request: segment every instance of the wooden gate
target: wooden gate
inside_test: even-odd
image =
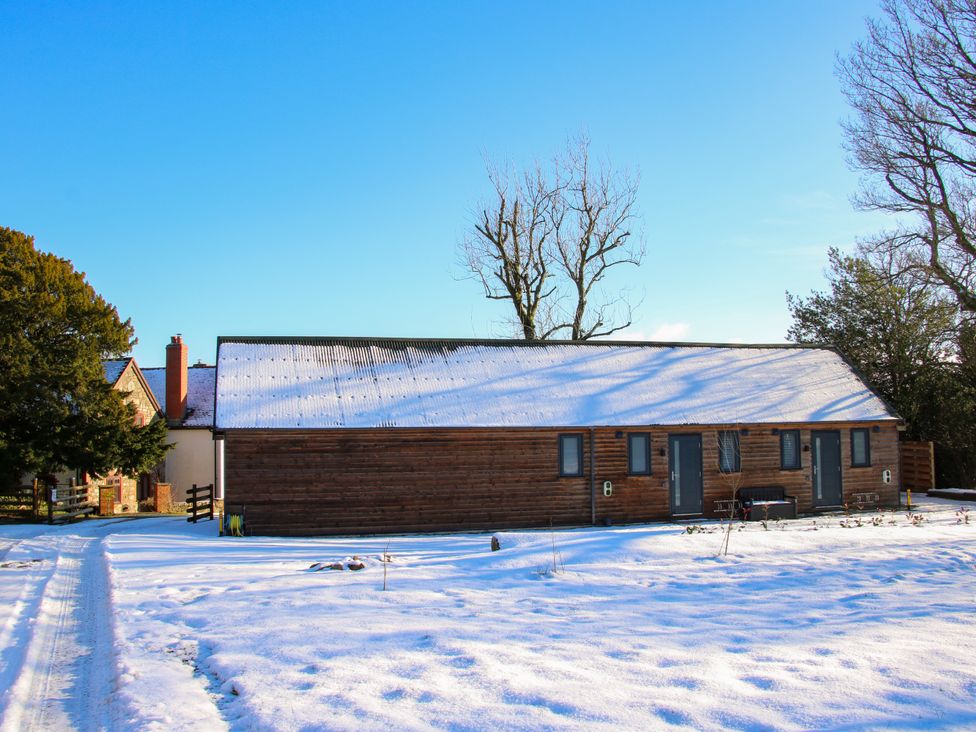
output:
[[[51,486],[47,487],[48,509],[48,524],[54,524],[65,523],[95,511],[95,507],[89,503],[89,485],[81,486]]]
[[[189,506],[187,510],[189,515],[186,521],[194,523],[202,519],[213,520],[213,516],[214,488],[213,484],[200,487],[194,484],[187,492]]]
[[[935,471],[934,446],[932,442],[912,442],[906,441],[899,443],[900,451],[900,472],[902,488],[917,491],[926,491],[935,487]]]

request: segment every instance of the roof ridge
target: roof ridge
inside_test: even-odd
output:
[[[836,351],[836,347],[826,343],[735,343],[679,341],[603,340],[545,340],[461,338],[343,336],[218,336],[217,343],[218,349],[222,343],[267,344],[348,345],[353,344],[404,345],[436,345],[506,347],[587,346],[687,348],[768,349],[819,349]]]
[[[204,368],[215,369],[217,365],[211,364],[198,364],[190,364],[188,367],[189,370],[196,369],[202,369]],[[145,367],[139,367],[143,372],[148,371],[153,371],[157,370],[161,371],[165,371],[166,367],[165,366]]]

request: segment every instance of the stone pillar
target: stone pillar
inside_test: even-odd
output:
[[[171,499],[171,484],[167,483],[157,483],[155,487],[154,504],[154,510],[158,513],[170,513],[172,501]]]
[[[115,510],[115,497],[116,489],[112,486],[101,486],[99,489],[99,515],[105,516],[114,514]]]

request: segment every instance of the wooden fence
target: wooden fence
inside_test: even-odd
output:
[[[189,515],[186,521],[194,523],[205,518],[211,521],[214,517],[214,488],[213,484],[205,486],[199,487],[194,483],[191,489],[187,490],[187,498],[189,505],[187,511]]]
[[[40,492],[39,483],[35,480],[33,486],[20,486],[0,491],[0,517],[5,518],[26,521],[35,521],[40,519]]]
[[[902,488],[917,491],[926,491],[935,487],[935,471],[934,446],[932,442],[900,442],[900,472]]]

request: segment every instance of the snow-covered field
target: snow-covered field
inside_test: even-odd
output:
[[[218,538],[216,522],[191,526],[179,518],[93,521],[70,527],[0,526],[0,725],[1,729],[452,729],[958,729],[976,727],[976,510],[967,524],[957,512],[963,503],[922,498],[920,526],[904,513],[862,514],[860,527],[838,517],[750,526],[732,533],[729,556],[716,557],[721,538],[714,523],[690,534],[677,525],[498,533],[502,549],[491,553],[488,534],[318,539]],[[356,561],[366,564],[361,571],[310,570],[310,564]],[[383,555],[388,545],[387,590],[383,591]]]

